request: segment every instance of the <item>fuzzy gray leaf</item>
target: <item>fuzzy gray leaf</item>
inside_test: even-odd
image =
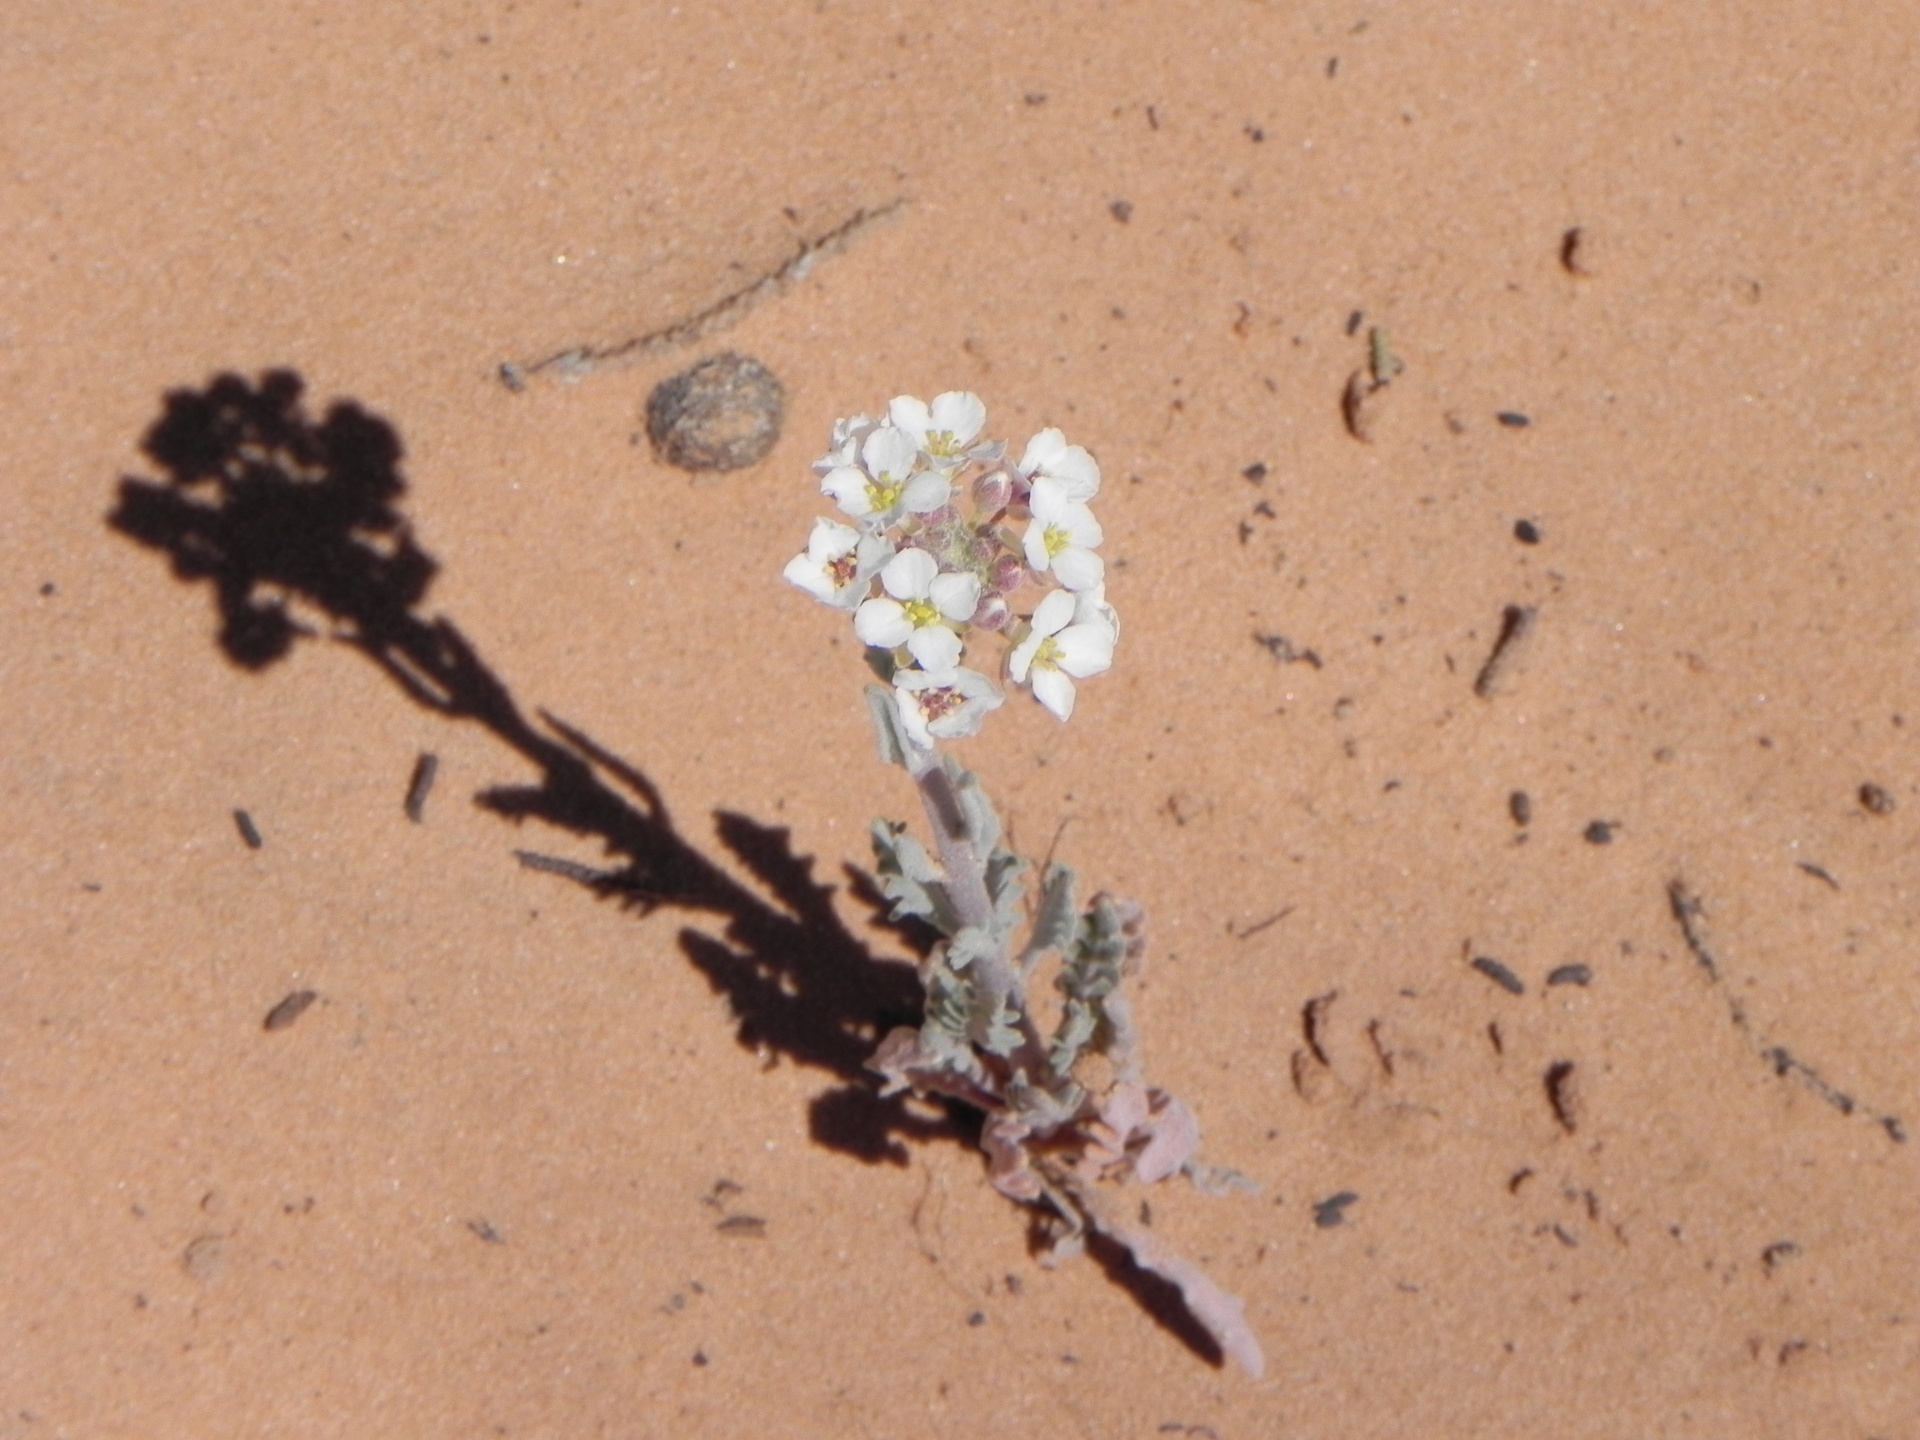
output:
[[[1023,1038],[1019,1026],[1019,1014],[1008,995],[994,996],[990,1003],[982,1003],[984,997],[976,997],[975,1042],[996,1056],[1009,1057],[1020,1045]]]
[[[1076,900],[1077,876],[1071,868],[1058,864],[1048,866],[1035,918],[1029,952],[1036,954],[1051,950],[1066,954],[1071,947],[1077,925]]]
[[[1072,1071],[1086,1045],[1096,1034],[1098,1018],[1092,1006],[1084,1000],[1069,999],[1049,1047],[1049,1065],[1055,1076],[1064,1077]]]
[[[957,923],[941,872],[923,846],[898,823],[876,819],[871,828],[879,889],[895,904],[890,917],[896,920],[910,915],[925,918],[945,933],[951,933]]]
[[[881,762],[907,767],[909,740],[902,727],[893,693],[882,686],[872,685],[866,687],[864,692],[875,733]]]
[[[986,927],[968,926],[962,928],[953,938],[947,950],[947,962],[955,972],[964,971],[977,960],[990,960],[1003,946],[1003,940]]]
[[[950,755],[943,755],[942,760],[961,810],[966,835],[979,854],[990,854],[998,844],[1002,831],[995,809],[975,776]]]

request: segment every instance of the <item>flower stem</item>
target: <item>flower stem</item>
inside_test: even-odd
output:
[[[960,924],[991,933],[996,911],[986,883],[986,862],[969,835],[963,808],[938,750],[908,748],[908,763],[935,838],[949,896]],[[1030,1014],[1025,991],[1025,976],[1002,945],[991,956],[976,959],[974,974],[992,999],[1008,998],[1021,1036],[1021,1044],[1008,1060],[1014,1072],[1025,1071],[1037,1084],[1046,1074],[1046,1047]]]

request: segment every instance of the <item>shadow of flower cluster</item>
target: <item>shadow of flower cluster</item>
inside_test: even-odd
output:
[[[912,965],[877,957],[843,925],[809,858],[794,855],[788,832],[730,812],[715,817],[720,842],[766,890],[763,895],[743,884],[682,836],[656,786],[640,770],[550,713],[531,721],[453,621],[420,612],[438,564],[418,543],[397,504],[405,493],[400,437],[390,423],[349,401],[335,402],[317,422],[306,413],[300,376],[276,369],[253,383],[232,373],[168,395],[141,448],[164,478],[122,477],[109,525],[170,558],[177,578],[212,584],[220,619],[219,646],[235,665],[256,673],[289,656],[297,640],[323,635],[371,659],[417,704],[452,721],[477,723],[536,768],[537,783],[484,790],[476,803],[515,823],[532,820],[601,844],[612,863],[604,868],[556,867],[593,893],[646,914],[663,906],[717,917],[717,932],[688,926],[679,937],[683,952],[733,1008],[742,1046],[826,1071],[842,1083],[813,1103],[812,1130],[819,1143],[866,1160],[906,1160],[900,1138],[922,1138],[951,1129],[880,1096],[863,1063],[886,1028],[918,1018],[922,993]],[[857,894],[878,901],[869,882],[850,870]]]

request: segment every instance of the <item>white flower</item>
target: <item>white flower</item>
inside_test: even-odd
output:
[[[894,679],[896,704],[903,725],[913,743],[922,748],[932,749],[934,740],[963,738],[977,734],[987,713],[1003,704],[1003,698],[986,677],[963,667],[937,673],[907,669],[896,672]]]
[[[873,598],[860,605],[855,617],[856,632],[865,644],[891,651],[904,644],[920,666],[930,672],[951,671],[958,663],[963,645],[953,626],[968,622],[977,607],[981,591],[980,581],[970,573],[941,573],[936,558],[924,549],[907,549],[889,560],[879,574],[887,596]]]
[[[1094,550],[1104,539],[1100,526],[1085,503],[1072,498],[1062,481],[1044,478],[1033,481],[1029,504],[1033,519],[1024,536],[1024,550],[1030,568],[1037,573],[1051,570],[1068,590],[1085,592],[1103,583],[1104,563]]]
[[[1063,721],[1069,719],[1075,704],[1074,678],[1086,679],[1110,669],[1117,634],[1099,611],[1106,608],[1103,600],[1086,600],[1067,591],[1052,591],[1040,603],[1032,617],[1030,633],[1009,656],[1009,675],[1016,684],[1030,684],[1035,698]]]
[[[936,472],[914,472],[920,453],[917,440],[896,426],[886,425],[873,429],[860,444],[859,463],[847,463],[830,470],[822,480],[821,491],[835,499],[842,511],[875,527],[889,526],[904,512],[926,514],[946,504],[951,494],[951,480]]]
[[[1075,592],[1074,623],[1102,623],[1111,631],[1116,647],[1120,634],[1120,622],[1116,610],[1106,601],[1104,584],[1099,584],[1085,591]]]
[[[813,462],[812,468],[816,474],[824,476],[837,469],[858,464],[862,444],[877,426],[877,422],[867,415],[863,414],[836,420],[832,435],[832,446],[827,454]]]
[[[824,518],[816,521],[806,551],[789,562],[783,572],[784,578],[833,607],[850,610],[866,598],[873,577],[893,554],[893,548],[885,539]]]
[[[1091,501],[1100,490],[1101,478],[1098,464],[1084,447],[1067,445],[1063,432],[1056,427],[1041,430],[1030,440],[1018,469],[1027,480],[1043,478],[1057,482],[1069,498],[1083,503]]]
[[[918,447],[940,468],[957,468],[964,458],[968,445],[983,429],[986,417],[985,406],[978,396],[970,392],[946,392],[935,397],[930,406],[912,395],[894,398],[889,407],[889,421],[913,437]]]

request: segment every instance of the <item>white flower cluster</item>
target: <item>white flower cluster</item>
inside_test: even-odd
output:
[[[856,633],[866,645],[892,654],[895,701],[906,733],[918,746],[973,735],[1004,698],[986,676],[961,665],[968,635],[975,629],[1005,634],[1013,641],[1005,663],[1006,676],[1064,721],[1074,709],[1075,682],[1108,670],[1119,633],[1118,617],[1105,599],[1100,527],[1088,505],[1100,489],[1100,469],[1090,454],[1050,427],[1033,436],[1018,464],[1009,464],[1004,443],[978,441],[987,417],[983,402],[971,392],[948,392],[928,403],[907,395],[893,400],[883,421],[862,415],[836,422],[830,451],[813,465],[825,493],[853,523],[818,519],[806,550],[786,565],[785,578],[829,605],[852,612]],[[1025,618],[1012,609],[1018,594],[1034,585],[1053,585]]]

